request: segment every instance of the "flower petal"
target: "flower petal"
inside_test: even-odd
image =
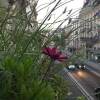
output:
[[[64,54],[61,53],[63,52],[60,52],[57,48],[53,47],[54,48],[47,47],[43,49],[43,53],[49,56],[50,56],[50,58],[55,60],[62,61],[64,61],[62,60],[69,58]]]
[[[47,55],[49,55],[49,48],[44,48],[42,52]]]
[[[51,48],[51,53],[50,51],[52,58],[56,53],[57,48],[53,47],[55,48]]]

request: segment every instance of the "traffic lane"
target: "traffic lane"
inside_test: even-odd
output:
[[[84,96],[82,92],[80,90],[75,84],[75,82],[74,84],[72,80],[69,76],[68,73],[63,70],[64,71],[62,71],[59,73],[62,77],[63,75],[63,77],[67,82],[68,80],[68,84],[67,84],[69,88],[69,94],[67,94],[67,99],[65,100],[76,100],[76,98],[80,96]]]
[[[84,63],[87,67],[88,68],[92,70],[97,71],[95,72],[100,74],[100,64],[95,63],[90,61],[85,61]]]
[[[73,77],[78,81],[89,94],[93,96],[94,94],[94,89],[98,87],[100,87],[100,77],[99,77],[92,73],[88,71],[84,70],[77,70],[79,71],[72,72]]]

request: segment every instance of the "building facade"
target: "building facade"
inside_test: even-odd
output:
[[[79,28],[80,27],[79,24],[80,24],[78,19],[77,18],[75,19],[71,19],[73,20],[69,23],[65,29],[66,45],[66,49],[67,48],[69,52],[74,53],[76,52],[77,54],[77,50],[80,48],[80,44],[79,40],[80,42]]]
[[[82,10],[80,11],[79,18],[80,26],[82,26],[80,29],[80,38],[81,46],[87,47],[86,48],[86,55],[88,59],[92,59],[96,60],[95,59],[97,60],[98,59],[99,61],[100,57],[100,0],[86,0],[86,1],[83,6]]]

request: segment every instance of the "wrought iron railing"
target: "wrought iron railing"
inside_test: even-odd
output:
[[[88,46],[92,46],[98,42],[99,40],[100,42],[100,34],[96,34],[95,36],[91,37],[80,37],[81,41],[85,42],[87,45]]]

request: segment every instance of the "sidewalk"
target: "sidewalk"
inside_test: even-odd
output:
[[[98,63],[97,63],[90,61],[84,61],[84,64],[86,64],[88,69],[92,70],[100,75],[100,64]]]

